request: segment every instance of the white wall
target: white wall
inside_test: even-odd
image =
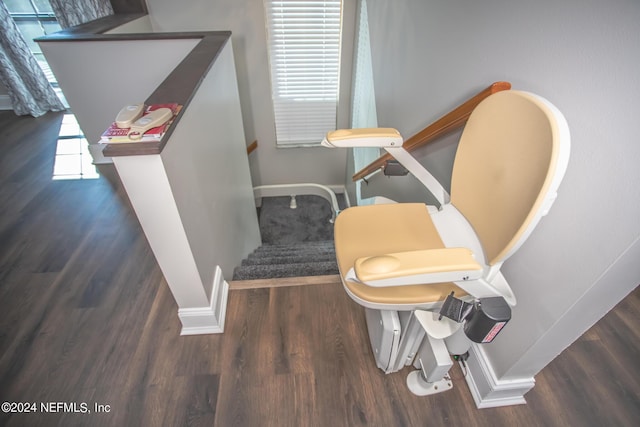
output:
[[[153,27],[149,15],[145,15],[140,18],[136,19],[106,32],[104,34],[118,34],[145,33],[149,33],[153,32]]]
[[[9,97],[7,88],[0,82],[0,110],[11,110],[12,106],[11,101]]]
[[[328,185],[343,185],[346,164],[346,150],[332,150],[321,148],[295,148],[277,149],[275,145],[275,132],[267,52],[263,0],[194,0],[187,3],[168,0],[146,0],[155,31],[231,30],[235,55],[246,140],[247,144],[257,139],[259,147],[250,157],[251,172],[254,185],[264,185],[288,183],[313,182]],[[349,58],[342,70],[340,98],[348,102],[341,102],[339,110],[339,123],[344,127],[348,125],[349,111],[348,105],[351,73],[349,43],[343,46],[343,57]],[[346,0],[344,23],[353,21],[355,13],[355,0]],[[353,26],[346,25],[345,41],[353,40]]]
[[[508,0],[450,0],[446,1],[404,0],[400,1],[368,0],[373,63],[379,125],[396,127],[408,137],[492,82],[502,80],[511,81],[514,89],[532,91],[549,99],[566,115],[572,134],[572,151],[569,167],[554,207],[521,250],[506,263],[503,270],[519,301],[509,325],[492,344],[484,348],[499,379],[533,376],[640,282],[640,145],[637,137],[640,49],[640,2],[628,0],[597,1],[593,0]],[[441,176],[449,169],[456,143],[444,141],[420,156],[422,161],[439,167]],[[390,193],[403,191],[397,186]]]

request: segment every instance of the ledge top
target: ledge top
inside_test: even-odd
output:
[[[145,105],[171,103],[181,104],[182,108],[161,140],[152,142],[144,142],[104,144],[103,153],[105,157],[160,154],[202,81],[231,36],[231,31],[170,32],[154,33],[127,33],[105,34],[105,32],[134,20],[145,16],[145,14],[115,14],[70,28],[36,39],[37,42],[127,41],[136,40],[181,39],[201,39],[196,45],[145,101]]]

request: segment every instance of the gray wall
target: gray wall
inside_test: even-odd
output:
[[[250,157],[251,171],[254,185],[312,182],[328,185],[343,185],[346,165],[346,150],[331,150],[323,148],[295,148],[277,149],[275,145],[275,132],[268,62],[263,0],[194,0],[187,3],[168,0],[147,0],[148,8],[155,31],[216,30],[231,30],[235,54],[245,133],[248,144],[257,139],[259,144],[258,148]],[[353,35],[353,22],[355,14],[355,0],[345,0],[345,43],[343,47],[343,61],[339,112],[339,125],[347,127],[349,116],[349,98],[351,71],[350,66]]]
[[[233,269],[260,244],[260,236],[244,141],[241,112],[231,42],[225,46],[202,82],[161,154],[162,159],[190,246],[203,285],[210,286],[213,282],[216,264],[220,266],[225,278],[230,279],[233,275]],[[213,128],[217,135],[210,135]],[[207,296],[212,290],[206,288]]]
[[[521,250],[506,263],[503,270],[519,301],[508,327],[486,350],[498,378],[532,377],[640,282],[640,145],[637,137],[640,49],[640,1],[616,0],[605,2],[593,0],[484,0],[404,0],[400,1],[368,0],[375,86],[379,125],[396,127],[408,137],[493,81],[508,80],[515,89],[531,91],[547,98],[566,115],[572,134],[572,152],[568,170],[553,208]],[[456,142],[443,142],[429,152],[418,154],[422,161],[439,167],[441,176],[449,170]],[[421,199],[423,195],[402,189],[402,180],[394,180],[386,194]]]

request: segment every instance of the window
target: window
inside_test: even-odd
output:
[[[275,117],[277,146],[319,145],[327,131],[335,130],[338,98],[342,1],[338,0],[331,1],[309,0],[265,0],[267,19],[268,45],[271,70],[272,94]]]
[[[3,0],[8,10],[51,85],[63,104],[68,108],[67,102],[38,44],[32,40],[61,30],[51,6],[49,0]],[[92,163],[92,158],[89,152],[87,143],[74,115],[68,113],[63,116],[57,144],[52,179],[57,180],[97,179],[99,176],[96,168]]]

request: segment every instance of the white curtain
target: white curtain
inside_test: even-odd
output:
[[[50,0],[50,3],[60,25],[63,29],[91,21],[114,13],[111,4],[109,0]]]
[[[35,117],[41,116],[48,111],[63,111],[65,107],[58,98],[7,9],[4,3],[0,1],[0,80],[6,87],[15,113],[19,115],[25,115],[29,114]],[[113,9],[109,0],[49,0],[61,28],[65,28],[77,25],[109,15],[113,14]]]
[[[63,111],[65,107],[58,98],[18,28],[10,15],[3,2],[0,2],[0,81],[6,86],[15,113],[19,115],[30,115],[37,117],[42,115],[49,111]]]
[[[357,25],[355,54],[354,59],[354,77],[352,93],[352,105],[351,128],[357,128],[378,127],[377,117],[370,43],[366,0],[361,0]],[[367,147],[368,148],[353,148],[354,169],[356,172],[368,165],[380,156],[380,149]],[[356,185],[356,196],[358,205],[364,205],[372,203],[372,199],[368,200],[361,197],[360,187],[363,181],[359,181]]]

